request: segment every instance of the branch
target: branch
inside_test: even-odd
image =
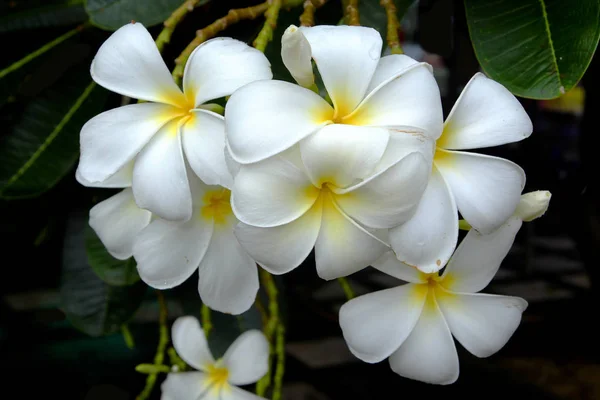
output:
[[[393,0],[380,0],[380,4],[384,7],[387,17],[387,41],[390,48],[392,54],[403,54],[403,51],[401,47],[398,32],[400,28],[400,23],[398,19],[396,6]]]
[[[211,320],[211,311],[209,307],[204,304],[202,304],[201,312],[202,324],[203,329],[206,336],[208,337],[209,334],[213,327]]]
[[[346,279],[346,278],[341,277],[343,278],[338,278],[338,281],[344,292],[348,301],[355,297],[355,293]]]
[[[269,274],[266,270],[260,269],[260,274],[261,282],[267,293],[269,301],[268,309],[269,311],[269,318],[267,323],[264,328],[265,335],[270,345],[269,366],[269,370],[267,374],[256,383],[256,394],[259,396],[263,396],[271,383],[271,366],[276,347],[273,344],[273,338],[278,325],[279,317],[279,305],[277,299],[278,291],[271,274]]]
[[[285,329],[284,324],[280,322],[277,328],[276,352],[277,356],[277,362],[274,379],[274,383],[272,400],[281,400],[282,392],[283,378],[285,370]]]
[[[239,9],[235,9],[229,10],[228,14],[202,29],[197,31],[195,37],[175,60],[176,65],[172,74],[175,80],[179,82],[183,76],[184,68],[187,60],[195,48],[207,40],[213,37],[230,26],[242,20],[252,20],[262,15],[269,7],[269,1],[255,6]]]
[[[319,8],[325,4],[328,0],[304,0],[304,10],[300,17],[301,26],[305,26],[307,27],[314,26],[314,16],[315,10]]]
[[[159,34],[155,42],[155,43],[161,53],[165,45],[169,43],[172,35],[175,28],[188,13],[191,12],[200,0],[187,0],[171,14],[171,16],[163,22],[164,28]]]
[[[268,0],[268,8],[264,15],[266,19],[264,24],[261,30],[257,36],[253,44],[255,48],[263,52],[265,51],[266,47],[273,37],[273,32],[277,25],[277,21],[279,13],[281,6],[282,0]]]
[[[360,23],[358,7],[358,0],[348,0],[344,10],[345,12],[345,18],[347,25],[356,26],[360,26]]]

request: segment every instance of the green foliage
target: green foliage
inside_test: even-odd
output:
[[[556,98],[568,91],[579,81],[587,68],[596,49],[600,33],[600,4],[598,0],[502,0],[490,2],[486,0],[465,0],[466,13],[472,42],[479,62],[486,73],[492,78],[503,84],[516,95],[529,98],[540,99]]]
[[[361,25],[372,27],[380,33],[384,41],[384,49],[385,47],[385,42],[387,31],[387,17],[384,8],[379,4],[379,0],[373,1],[359,1],[359,8]],[[400,22],[408,10],[417,0],[395,0],[398,19]]]
[[[0,33],[20,30],[70,25],[83,22],[88,18],[83,7],[83,0],[52,0],[50,1],[20,1],[15,3],[21,7],[16,6],[14,10],[9,6],[10,2],[0,6],[0,10],[2,14],[0,18]]]
[[[81,212],[73,212],[67,222],[67,229],[63,251],[63,264],[61,282],[61,302],[62,308],[70,322],[78,329],[92,336],[100,336],[118,331],[122,325],[131,318],[140,305],[147,291],[147,287],[142,281],[129,286],[111,286],[98,277],[90,265],[86,253],[84,233],[87,223],[87,213]]]
[[[85,233],[85,245],[89,264],[99,278],[108,284],[114,286],[127,286],[138,282],[140,278],[137,272],[136,264],[133,258],[126,260],[120,260],[116,259],[110,255],[92,228],[87,225]]]
[[[183,0],[156,0],[150,1],[128,0],[86,0],[85,9],[89,16],[92,23],[100,28],[108,30],[115,30],[128,23],[133,20],[141,23],[147,27],[161,23],[168,18],[175,9],[182,5]],[[198,5],[204,4],[211,0],[201,0]]]

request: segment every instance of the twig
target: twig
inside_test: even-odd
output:
[[[204,334],[208,337],[209,334],[213,327],[211,320],[211,311],[209,307],[204,304],[202,304],[201,311],[202,325],[204,332]]]
[[[276,351],[277,358],[277,362],[274,379],[274,383],[272,400],[280,400],[282,396],[282,392],[283,378],[285,370],[285,329],[284,324],[280,322],[277,328]]]
[[[355,297],[355,293],[346,279],[346,278],[341,277],[343,278],[338,278],[338,281],[344,292],[348,301]]]
[[[157,294],[160,311],[159,312],[159,341],[154,359],[153,365],[158,369],[163,365],[165,349],[169,341],[169,336],[167,322],[167,316],[168,318],[166,303],[163,294],[157,290]],[[146,384],[143,390],[136,398],[136,400],[144,400],[149,397],[155,385],[158,373],[159,372],[149,374],[146,380]]]
[[[129,349],[133,349],[135,346],[135,344],[133,336],[127,324],[123,324],[121,327],[121,332],[123,336],[126,345]]]
[[[315,10],[319,8],[325,4],[328,0],[305,0],[303,6],[304,6],[304,10],[300,17],[301,26],[305,26],[307,27],[314,26],[314,16]]]
[[[360,26],[360,23],[358,7],[358,0],[348,0],[344,10],[345,12],[345,18],[347,25]]]
[[[380,0],[381,7],[384,7],[387,17],[387,41],[390,48],[392,54],[403,54],[403,51],[401,47],[398,32],[400,28],[400,23],[398,19],[396,6],[393,0]]]
[[[269,370],[266,375],[257,382],[256,387],[256,394],[259,396],[263,396],[271,383],[271,368],[273,357],[275,353],[275,347],[273,344],[273,338],[278,325],[279,317],[278,291],[272,276],[266,270],[260,269],[260,276],[262,285],[266,290],[269,301],[268,310],[269,308],[269,319],[263,330],[270,345],[269,366]]]
[[[90,25],[86,22],[60,36],[19,60],[12,64],[6,68],[0,71],[0,79],[4,77],[10,73],[20,68],[31,61],[50,50],[71,37],[82,31]]]
[[[281,6],[282,0],[268,0],[268,7],[265,13],[265,22],[261,30],[257,36],[253,44],[255,48],[263,52],[265,51],[266,47],[273,37],[273,32],[276,27],[279,13]]]
[[[175,60],[176,66],[172,74],[175,80],[179,82],[183,76],[184,68],[187,60],[195,48],[207,40],[213,37],[230,26],[242,20],[252,20],[262,15],[267,10],[269,3],[265,2],[255,6],[239,9],[235,9],[229,10],[228,14],[202,29],[196,32],[196,37],[187,46]]]
[[[161,53],[165,45],[169,43],[172,35],[176,27],[187,14],[193,10],[200,0],[187,0],[171,14],[171,16],[163,22],[164,27],[157,37],[155,43]]]

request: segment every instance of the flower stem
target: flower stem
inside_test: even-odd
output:
[[[346,279],[342,277],[337,279],[344,292],[348,301],[355,297],[355,294],[349,283]]]
[[[169,341],[169,336],[167,322],[168,317],[166,304],[164,296],[159,290],[157,294],[159,306],[159,341],[153,364],[158,368],[163,365],[165,349]],[[136,400],[146,400],[150,395],[156,382],[158,372],[149,374],[146,380],[146,384],[143,390],[136,398]]]
[[[177,82],[180,82],[183,75],[185,64],[187,60],[195,48],[207,40],[213,37],[230,26],[242,20],[251,20],[263,15],[269,6],[269,1],[255,6],[239,9],[235,9],[229,10],[228,14],[202,29],[196,32],[196,37],[187,46],[175,60],[176,65],[172,75]]]
[[[155,41],[156,45],[161,53],[164,48],[164,46],[169,43],[172,35],[176,27],[189,12],[191,12],[200,0],[186,0],[183,4],[174,11],[168,19],[163,22],[164,28],[159,34]]]
[[[211,311],[209,307],[204,304],[202,304],[201,312],[202,324],[203,329],[206,336],[208,337],[209,334],[213,327],[211,320]]]
[[[348,0],[342,3],[348,3],[345,5],[344,12],[345,18],[347,25],[356,26],[360,26],[360,23],[358,7],[358,0]]]
[[[121,332],[123,336],[125,343],[129,349],[133,349],[135,346],[135,344],[133,336],[127,324],[123,324],[121,327]]]
[[[177,366],[180,372],[185,370],[187,367],[186,363],[180,358],[173,347],[169,347],[167,351],[171,365],[173,365]]]
[[[169,373],[170,372],[170,368],[169,367],[165,365],[145,364],[140,364],[135,367],[135,370],[140,373],[147,374]]]
[[[390,48],[392,54],[403,54],[403,51],[401,47],[398,32],[400,28],[400,23],[398,19],[396,6],[393,0],[380,0],[380,4],[385,10],[387,17],[387,41]]]
[[[82,31],[90,25],[86,22],[69,31],[48,43],[2,70],[0,72],[0,79],[4,77],[14,71],[22,67],[26,64],[50,50],[71,37]]]
[[[328,0],[305,0],[303,6],[304,6],[304,10],[300,17],[301,26],[305,26],[307,27],[314,26],[314,14],[316,9],[324,5]]]
[[[282,0],[268,0],[268,7],[265,13],[265,22],[261,30],[257,36],[253,43],[254,47],[262,52],[264,52],[268,43],[272,40],[273,36],[273,32],[276,27],[279,13],[281,6]]]
[[[460,219],[459,222],[459,229],[462,230],[468,231],[472,228],[470,224],[465,220],[464,219]]]
[[[284,324],[280,322],[277,328],[276,349],[277,361],[276,368],[274,376],[274,383],[272,400],[281,400],[282,392],[283,378],[285,370],[285,329]]]
[[[269,317],[267,323],[263,329],[266,337],[270,344],[269,366],[269,370],[266,375],[257,382],[256,387],[256,394],[259,396],[263,396],[271,383],[271,366],[274,354],[275,354],[275,347],[273,344],[273,338],[279,322],[279,306],[277,298],[278,294],[278,290],[273,279],[272,275],[265,270],[260,269],[260,276],[262,285],[266,290],[269,301],[268,309],[269,311]]]

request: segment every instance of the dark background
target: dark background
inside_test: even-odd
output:
[[[448,387],[431,386],[404,379],[392,373],[386,361],[372,366],[355,360],[345,348],[337,321],[337,311],[346,298],[336,282],[318,280],[311,257],[303,266],[279,279],[288,337],[284,399],[384,399],[415,395],[425,399],[441,395],[468,398],[505,398],[514,394],[531,399],[600,399],[600,374],[597,319],[600,280],[598,262],[600,235],[596,138],[597,130],[596,117],[600,111],[598,87],[592,77],[599,74],[600,62],[596,56],[581,83],[586,98],[581,112],[561,111],[551,107],[557,103],[521,99],[534,124],[534,134],[523,142],[479,152],[502,156],[518,163],[527,173],[526,190],[551,190],[552,200],[545,217],[523,226],[510,253],[487,292],[522,296],[530,302],[520,327],[506,347],[488,359],[478,359],[459,347],[461,374],[458,382]],[[155,295],[149,288],[141,306],[129,325],[136,343],[133,349],[128,348],[120,332],[95,339],[75,329],[61,310],[60,284],[66,257],[63,253],[69,224],[78,217],[80,221],[98,196],[107,195],[78,185],[72,172],[49,192],[33,200],[0,202],[1,265],[0,270],[0,378],[4,394],[16,393],[18,398],[131,399],[142,390],[146,376],[133,371],[136,364],[152,361],[158,339],[158,308]],[[470,44],[461,0],[422,0],[407,16],[403,24],[406,51],[417,49],[416,54],[434,65],[444,98],[444,109],[447,114],[465,84],[479,68]],[[72,79],[70,68],[77,63],[89,63],[100,43],[109,33],[91,28],[57,48],[58,52],[37,62],[35,80],[25,80],[14,97],[0,108],[0,125],[4,131],[13,124],[29,100],[41,94],[57,81]],[[226,14],[229,8],[253,5],[258,1],[214,1],[194,11],[177,30],[163,55],[169,65],[198,29]],[[0,33],[3,52],[0,70],[73,27]],[[179,315],[198,309],[195,278],[181,287],[165,292],[171,321]],[[359,294],[395,284],[370,268],[353,275],[349,281]],[[251,42],[263,21],[242,22],[222,34]],[[317,23],[335,24],[341,17],[339,2],[333,0],[317,12]],[[277,58],[279,34],[268,53],[277,77],[287,78]],[[298,11],[282,12],[280,28],[297,22]],[[106,108],[118,105],[121,98],[111,94]],[[152,398],[161,397],[157,386]],[[154,27],[150,32],[156,35],[161,27]]]

